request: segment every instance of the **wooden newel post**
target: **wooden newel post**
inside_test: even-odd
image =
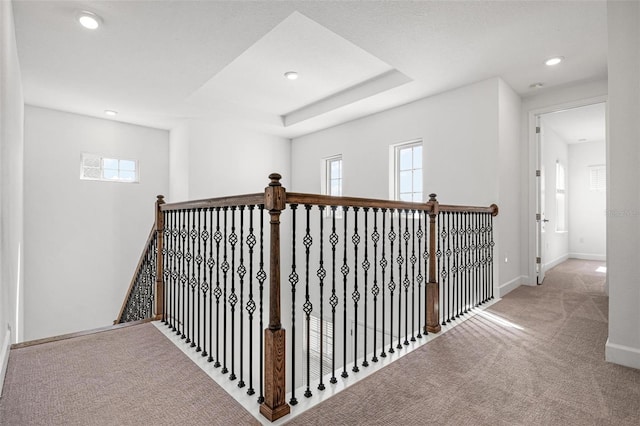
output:
[[[269,299],[270,303],[268,328],[264,330],[264,363],[264,380],[265,384],[264,395],[264,401],[260,406],[260,413],[272,422],[290,413],[290,407],[285,400],[286,389],[285,376],[286,367],[285,358],[285,331],[282,327],[281,322],[280,295],[280,215],[286,206],[286,192],[280,183],[281,175],[274,173],[268,177],[271,181],[265,191],[265,208],[269,211],[270,217],[270,289]]]
[[[425,332],[434,333],[438,333],[441,329],[439,318],[439,285],[437,281],[436,260],[436,241],[437,235],[436,222],[436,218],[439,213],[439,204],[436,198],[436,194],[430,194],[430,198],[429,202],[431,205],[429,231],[429,263],[428,280],[426,292],[426,323]]]
[[[155,320],[164,320],[164,290],[163,281],[164,273],[163,269],[164,263],[163,255],[164,239],[164,215],[161,209],[161,205],[165,203],[163,195],[158,195],[155,207],[156,211],[155,224],[157,247],[156,265],[155,310]]]

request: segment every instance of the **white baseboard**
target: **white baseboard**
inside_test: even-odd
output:
[[[11,330],[9,327],[6,332],[5,338],[1,348],[0,349],[0,396],[1,398],[7,368],[9,357],[10,348],[11,342]]]
[[[502,298],[507,294],[526,282],[525,276],[519,276],[507,282],[500,285],[498,289],[498,297]]]
[[[633,368],[640,369],[640,349],[612,343],[608,339],[605,348],[605,361],[617,364]]]
[[[569,254],[566,254],[556,259],[546,263],[544,264],[545,271],[547,271],[560,264],[564,262],[569,258]]]
[[[582,253],[569,253],[569,258],[585,260],[604,261],[606,261],[606,254],[602,254]]]

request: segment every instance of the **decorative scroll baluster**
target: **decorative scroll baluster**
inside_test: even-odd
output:
[[[209,220],[209,239],[208,237],[209,245],[209,255],[207,259],[206,264],[209,270],[209,287],[212,291],[209,297],[209,314],[208,318],[209,332],[209,347],[207,361],[212,363],[213,359],[212,353],[213,345],[213,296],[213,270],[215,263],[213,256],[213,243],[214,239],[212,237],[211,232],[213,232],[213,209],[207,209]],[[205,351],[203,351],[203,356],[206,356]],[[205,216],[205,226],[206,224],[206,214]],[[205,245],[205,252],[206,250],[206,243]],[[216,322],[217,324],[217,317]]]
[[[465,226],[466,244],[465,248],[466,266],[466,281],[467,303],[466,312],[470,311],[473,305],[472,284],[472,276],[471,239],[470,214],[465,211]]]
[[[170,254],[169,256],[171,240],[170,236],[171,234],[171,226],[169,212],[160,212],[163,217],[163,245],[162,249],[163,257],[163,280],[162,284],[163,300],[163,304],[162,323],[166,325],[170,323],[168,322],[170,308],[169,306],[170,292],[171,260]]]
[[[451,282],[451,257],[452,253],[450,244],[451,242],[451,212],[446,212],[446,228],[447,232],[446,237],[446,253],[445,251],[446,259],[447,283],[449,290],[448,296],[449,301],[447,323],[450,323],[451,319],[453,315],[453,305],[455,293],[452,294],[455,290]]]
[[[418,321],[421,321],[422,315],[422,310],[421,310],[423,301],[421,288],[424,278],[422,274],[422,260],[423,258],[421,250],[422,250],[422,239],[424,236],[422,225],[422,220],[423,214],[419,211],[417,212],[418,216],[417,220],[418,222],[418,230],[416,235],[418,239],[417,243],[418,247],[418,252],[416,260],[418,265],[418,274],[416,278],[418,285]],[[417,338],[422,338],[422,327],[418,325],[418,331]],[[426,212],[423,216],[426,217]],[[415,329],[415,323],[414,326]]]
[[[490,214],[489,219],[489,245],[490,249],[489,256],[489,272],[490,298],[494,300],[494,296],[493,292],[494,290],[493,281],[493,251],[495,244],[493,238],[493,216],[498,213],[498,209],[496,205],[492,205],[494,212]]]
[[[204,276],[204,282],[202,279],[202,265],[205,264],[206,258],[206,250],[203,257],[201,251],[203,241],[206,249],[206,239],[209,237],[202,234],[206,231],[206,220],[205,218],[204,230],[201,223],[202,221],[202,209],[198,208],[198,229],[200,232],[198,242],[198,251],[196,260],[198,267],[198,272],[197,276],[199,287],[199,292],[203,293],[198,298],[198,310],[197,314],[198,320],[198,344],[195,352],[201,352],[203,348],[205,349],[201,355],[206,357],[206,302],[208,287],[206,280],[206,272]],[[200,314],[200,302],[201,298],[203,303],[203,318]],[[199,345],[202,341],[202,347]]]
[[[405,334],[404,332],[405,339],[403,343],[405,345],[409,345],[408,336],[408,313],[409,309],[408,298],[408,294],[410,283],[411,283],[408,277],[408,271],[409,267],[408,263],[405,263],[403,284],[405,291]],[[408,246],[409,240],[411,236],[408,230],[409,211],[405,209],[403,213],[405,216],[405,230],[403,234],[403,238],[405,242],[404,261],[408,260]]]
[[[305,313],[306,325],[306,351],[307,355],[306,364],[306,377],[307,387],[304,396],[308,398],[312,396],[312,393],[310,389],[310,352],[310,317],[313,307],[310,301],[309,284],[309,272],[310,248],[313,242],[310,232],[310,215],[311,205],[307,204],[305,205],[306,217],[306,222],[305,235],[303,239],[303,244],[305,248],[305,301],[303,305],[303,312]]]
[[[411,303],[412,311],[411,316],[412,320],[411,322],[412,326],[411,331],[412,329],[411,341],[414,342],[416,341],[415,330],[415,281],[416,277],[415,272],[415,267],[417,259],[415,253],[415,245],[416,231],[415,227],[416,217],[415,218],[416,211],[411,209],[412,229],[412,251],[410,259],[411,265]]]
[[[260,205],[260,210],[259,214],[260,220],[260,251],[259,270],[257,274],[257,277],[259,285],[259,310],[260,322],[259,326],[261,331],[264,330],[264,283],[267,277],[264,267],[264,205]],[[264,334],[260,332],[260,343],[259,366],[260,385],[258,401],[259,405],[265,402],[264,391]]]
[[[291,204],[290,207],[292,211],[292,263],[291,272],[289,276],[289,281],[291,285],[292,304],[291,311],[292,315],[291,320],[291,337],[292,341],[291,350],[291,391],[292,395],[289,402],[290,405],[295,405],[299,402],[295,396],[295,354],[297,350],[295,343],[295,304],[296,286],[299,281],[299,277],[296,271],[296,218],[297,204]]]
[[[216,231],[214,234],[214,239],[216,243],[216,257],[215,261],[216,267],[216,287],[214,291],[214,294],[216,298],[216,353],[214,367],[217,368],[221,366],[219,353],[220,351],[220,300],[223,293],[220,284],[220,243],[223,238],[223,236],[220,230],[220,213],[221,207],[216,207]]]
[[[390,280],[388,284],[388,288],[390,292],[390,344],[388,352],[393,354],[395,351],[393,347],[393,304],[394,292],[396,285],[394,281],[393,270],[393,263],[394,243],[396,236],[393,226],[393,216],[395,212],[395,209],[390,209],[390,230],[388,236],[390,243],[390,257],[391,261],[390,270]]]
[[[223,207],[223,239],[224,243],[223,252],[223,262],[221,268],[223,275],[223,292],[221,296],[223,303],[223,346],[222,350],[223,354],[223,363],[221,372],[225,374],[229,372],[227,365],[227,277],[230,266],[228,262],[228,253],[227,249],[228,245],[227,231],[228,219],[227,220],[228,207]]]
[[[368,296],[367,298],[368,284],[368,271],[370,267],[370,263],[368,259],[368,214],[369,208],[363,208],[364,224],[364,240],[365,244],[364,249],[364,259],[362,265],[364,273],[364,326],[363,347],[364,359],[362,363],[363,368],[369,366],[368,357],[367,345],[368,325],[368,319],[367,304]],[[375,353],[375,347],[374,349],[374,355]]]
[[[343,230],[343,263],[341,268],[341,272],[343,276],[343,349],[343,370],[341,374],[341,377],[345,378],[349,376],[346,370],[347,356],[347,288],[349,268],[347,262],[347,226],[348,218],[347,216],[349,207],[343,205],[344,232]]]
[[[357,272],[358,268],[358,246],[360,242],[360,237],[358,233],[358,215],[359,207],[353,207],[354,215],[354,233],[352,237],[352,243],[354,247],[354,289],[352,293],[352,299],[354,303],[354,324],[353,337],[354,352],[353,361],[354,363],[352,369],[353,372],[359,372],[359,368],[357,364],[357,359],[358,313],[358,302],[360,298],[360,294],[358,290]],[[364,333],[366,334],[366,327]]]
[[[190,332],[191,320],[190,322],[189,313],[191,306],[192,299],[189,291],[192,281],[189,276],[191,269],[193,258],[193,252],[192,254],[193,247],[190,243],[191,229],[191,218],[190,211],[186,210],[186,251],[185,255],[186,261],[186,284],[185,313],[184,334],[186,337],[185,343],[191,343]]]
[[[382,289],[382,305],[381,309],[382,317],[381,326],[382,324],[381,343],[381,350],[380,357],[386,357],[385,346],[385,282],[386,284],[385,277],[386,268],[388,263],[385,256],[385,252],[386,224],[386,213],[387,209],[381,209],[382,217],[382,252],[381,256],[380,265],[382,269],[381,275]]]
[[[447,311],[447,292],[445,262],[443,250],[444,250],[446,232],[444,228],[443,220],[443,215],[442,213],[438,215],[438,229],[439,233],[437,237],[438,239],[438,247],[436,252],[436,256],[438,261],[438,269],[440,272],[440,287],[442,290],[442,302],[440,306],[442,306],[442,325],[446,325]]]
[[[253,387],[253,343],[254,337],[253,331],[254,327],[253,323],[254,317],[254,313],[256,309],[256,304],[254,298],[253,271],[254,259],[254,249],[257,242],[254,232],[254,214],[255,206],[253,205],[248,206],[249,212],[249,233],[247,237],[247,245],[249,249],[249,299],[246,306],[246,309],[249,316],[249,387],[247,391],[248,396],[256,393]]]
[[[371,237],[374,245],[374,259],[373,257],[374,273],[373,284],[371,290],[373,296],[374,312],[373,323],[374,327],[373,332],[373,349],[372,362],[378,362],[377,353],[377,299],[380,289],[378,285],[378,266],[378,242],[380,237],[377,226],[378,208],[373,208],[374,226]]]
[[[339,238],[336,232],[336,206],[331,206],[332,228],[332,232],[330,236],[330,243],[332,247],[332,293],[330,299],[330,304],[332,308],[332,327],[335,331],[336,319],[336,309],[338,302],[338,298],[336,294],[336,246],[339,242]],[[333,384],[337,383],[337,379],[335,376],[336,369],[335,365],[336,349],[336,341],[335,336],[332,340],[332,376],[329,382]]]
[[[177,310],[176,305],[176,296],[178,279],[177,266],[177,240],[178,232],[176,218],[177,212],[172,210],[169,214],[171,226],[171,249],[170,254],[171,263],[170,300],[170,311],[171,311],[169,324],[170,330],[176,332],[176,314]]]
[[[185,226],[185,212],[183,209],[181,212],[181,231],[180,235],[182,240],[181,247],[181,257],[182,261],[180,278],[182,286],[182,296],[181,321],[180,325],[181,339],[185,339],[186,337],[184,332],[186,323],[185,318],[186,307],[185,303],[186,299],[186,287],[187,283],[186,264],[186,252],[188,249],[186,245],[186,241],[187,233]]]
[[[231,286],[229,298],[229,302],[231,309],[231,339],[230,343],[231,355],[231,372],[229,378],[232,381],[236,379],[235,368],[235,307],[238,301],[238,300],[235,290],[235,268],[236,246],[238,239],[236,232],[235,221],[237,207],[233,206],[231,208],[231,232],[228,241],[231,247]]]
[[[240,236],[239,240],[240,244],[240,263],[237,271],[239,279],[240,292],[239,309],[239,322],[240,334],[239,338],[240,342],[240,354],[239,358],[240,374],[238,385],[239,389],[245,386],[243,371],[244,373],[244,323],[242,315],[242,310],[244,303],[244,278],[246,274],[246,267],[244,264],[244,214],[245,206],[239,206],[240,226]]]
[[[198,281],[196,279],[195,269],[197,264],[195,242],[198,235],[196,228],[195,210],[191,210],[191,215],[192,229],[190,234],[191,240],[191,277],[190,281],[191,293],[191,307],[190,307],[192,315],[191,328],[191,347],[196,347],[195,337],[196,325],[195,315],[196,313],[196,296],[195,291],[198,285]]]
[[[325,206],[319,205],[319,240],[320,244],[319,251],[320,249],[319,258],[319,267],[317,271],[317,276],[319,280],[320,296],[320,316],[319,320],[320,324],[319,331],[319,350],[320,354],[319,361],[319,381],[318,390],[324,390],[325,386],[323,382],[324,352],[324,303],[323,299],[324,295],[324,280],[326,277],[326,271],[324,267],[324,254],[323,250],[324,242],[324,224]]]
[[[397,259],[398,271],[398,342],[396,346],[397,349],[402,349],[402,333],[401,329],[402,323],[402,287],[405,287],[405,295],[408,288],[405,284],[402,273],[405,258],[402,256],[402,243],[401,238],[404,239],[404,234],[402,228],[402,217],[405,211],[398,209],[398,255]]]

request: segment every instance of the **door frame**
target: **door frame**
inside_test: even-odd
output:
[[[537,164],[537,138],[536,129],[537,117],[541,115],[601,103],[605,103],[606,116],[605,119],[608,125],[608,95],[602,95],[594,97],[537,108],[528,111],[527,129],[529,154],[528,181],[529,194],[528,205],[526,216],[527,221],[525,225],[528,233],[528,258],[527,256],[528,273],[530,285],[536,285],[537,281],[536,254],[537,256],[537,224],[536,220],[537,198],[536,176]],[[607,168],[609,160],[608,156],[606,160]]]

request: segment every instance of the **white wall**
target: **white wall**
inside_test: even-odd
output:
[[[27,106],[25,110],[25,329],[24,339],[28,340],[109,325],[117,316],[145,242],[153,224],[155,197],[168,191],[168,132],[164,131],[41,108]],[[81,152],[139,160],[140,183],[134,184],[79,180]]]
[[[606,191],[597,191],[589,189],[589,166],[606,164],[606,147],[604,141],[569,144],[569,257],[574,258],[597,260],[606,260]]]
[[[521,284],[523,279],[523,267],[520,252],[521,243],[519,239],[521,226],[520,197],[522,190],[520,171],[520,157],[522,148],[520,137],[521,98],[503,80],[499,80],[499,99],[498,103],[499,113],[498,119],[499,131],[499,157],[498,196],[497,203],[500,209],[499,215],[496,219],[500,227],[497,244],[497,251],[494,256],[496,262],[500,264],[500,296],[504,295]]]
[[[267,135],[235,126],[202,120],[189,120],[171,132],[171,163],[172,197],[169,201],[178,201],[184,199],[200,199],[220,196],[262,192],[269,182],[268,175],[273,172],[279,172],[283,177],[282,182],[285,187],[291,181],[290,164],[290,139]],[[179,187],[173,184],[174,178],[180,181]],[[173,192],[176,192],[177,200],[173,200]]]
[[[21,78],[16,45],[12,6],[11,2],[4,1],[0,3],[0,390],[1,390],[8,357],[9,343],[17,341],[22,335],[21,307],[24,303],[20,298],[23,281],[23,265],[22,261],[23,245],[23,120],[24,108]]]
[[[640,32],[640,3],[609,1],[607,9],[608,29],[609,120],[607,145],[608,173],[607,258],[609,290],[609,333],[606,349],[606,360],[640,369],[640,194],[640,119]]]
[[[543,218],[547,220],[544,230],[544,246],[542,250],[542,261],[546,270],[566,260],[569,254],[569,236],[567,230],[558,231],[558,224],[556,194],[557,175],[556,170],[556,163],[560,162],[565,170],[565,188],[568,184],[569,169],[568,154],[568,145],[564,139],[545,123],[545,115],[541,119],[543,155],[542,170],[542,178],[544,182],[544,209],[541,213]],[[568,211],[568,199],[571,189],[567,188],[565,198],[565,207]]]
[[[522,225],[520,233],[521,245],[521,263],[526,274],[522,283],[530,285],[536,285],[535,259],[536,255],[536,223],[535,219],[536,207],[536,198],[535,175],[536,165],[535,130],[535,115],[539,114],[606,101],[608,90],[608,80],[597,80],[579,83],[559,88],[550,88],[523,99],[522,105],[521,128],[521,138],[523,147],[521,151],[521,177],[522,181],[521,204],[521,221]]]

